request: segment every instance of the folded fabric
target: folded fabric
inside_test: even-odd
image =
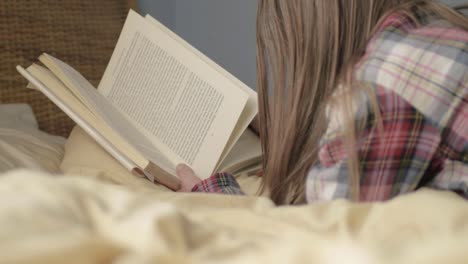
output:
[[[0,105],[0,172],[3,172],[14,169],[23,168],[41,170],[53,173],[60,173],[59,167],[64,153],[63,146],[65,142],[65,138],[50,135],[43,132],[38,129],[36,120],[30,107],[24,104],[15,104],[11,105]]]
[[[424,190],[383,203],[356,204],[344,201],[298,207],[275,207],[269,199],[262,198],[171,192],[138,191],[81,177],[53,177],[35,172],[21,171],[0,176],[0,257],[3,263],[221,263],[315,263],[406,264],[465,263],[468,258],[468,204],[453,193]]]

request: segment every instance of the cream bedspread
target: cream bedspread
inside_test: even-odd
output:
[[[0,263],[115,263],[119,264],[138,263],[318,263],[401,264],[468,263],[468,203],[452,193],[422,190],[386,203],[355,204],[344,201],[298,207],[275,207],[269,199],[251,196],[241,197],[201,194],[183,194],[170,192],[143,179],[136,178],[127,172],[79,129],[75,129],[66,144],[61,170],[66,174],[53,176],[34,171],[17,171],[0,175]],[[240,185],[251,195],[255,193],[259,182],[259,178],[239,176]]]
[[[83,177],[54,177],[30,171],[16,171],[0,177],[0,263],[238,263],[421,263],[468,263],[468,206],[466,202],[452,193],[424,190],[381,204],[354,204],[343,201],[299,207],[276,208],[267,198],[220,196],[201,194],[186,194],[152,191],[148,188],[132,189]]]

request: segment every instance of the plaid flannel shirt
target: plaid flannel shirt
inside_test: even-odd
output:
[[[355,112],[367,120],[367,125],[358,138],[358,151],[361,177],[360,184],[360,201],[380,201],[389,199],[397,195],[413,191],[422,186],[445,190],[453,190],[468,198],[468,32],[453,26],[446,21],[433,18],[427,19],[419,27],[400,14],[393,14],[386,18],[380,29],[369,43],[364,56],[356,68],[356,81],[373,89],[375,93],[383,124],[383,130],[379,130],[374,124],[374,114],[370,111],[368,102],[361,102],[365,109]],[[330,126],[321,143],[319,154],[319,164],[310,169],[306,183],[306,195],[309,202],[325,201],[333,199],[350,198],[349,172],[347,162],[347,154],[339,131]],[[233,177],[228,174],[216,174],[194,187],[193,191],[241,194],[241,190]]]

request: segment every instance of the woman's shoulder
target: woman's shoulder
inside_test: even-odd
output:
[[[388,89],[402,97],[423,114],[439,126],[445,127],[454,114],[459,111],[468,92],[467,74],[468,70],[468,31],[462,29],[451,24],[445,20],[434,18],[425,19],[421,24],[414,23],[411,19],[400,14],[392,14],[384,20],[377,32],[369,43],[364,56],[356,68],[356,80],[381,88]]]
[[[451,59],[454,58],[453,54],[463,52],[466,57],[468,45],[468,31],[455,25],[444,19],[435,16],[422,18],[417,23],[411,18],[406,15],[399,13],[392,13],[383,19],[367,46],[366,54],[375,52],[384,49],[388,51],[396,52],[400,51],[406,55],[414,55],[405,53],[406,52],[417,50],[421,52],[429,52],[438,53]],[[465,61],[465,67],[467,62]]]

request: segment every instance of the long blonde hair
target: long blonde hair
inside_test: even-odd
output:
[[[352,108],[352,95],[360,85],[351,85],[354,65],[361,58],[372,35],[379,22],[385,15],[398,9],[417,21],[414,15],[415,9],[431,14],[437,14],[457,25],[468,28],[466,17],[447,7],[430,0],[259,0],[257,24],[257,86],[259,98],[259,128],[264,156],[264,168],[263,191],[268,190],[273,201],[279,204],[297,204],[305,202],[305,181],[308,171],[318,160],[319,141],[325,133],[327,126],[325,109],[337,87],[345,87],[341,102],[347,115],[343,124],[344,138],[348,151],[350,174],[349,180],[353,187],[352,195],[354,199],[359,199],[359,161],[355,143],[358,130],[350,111],[346,110]]]

